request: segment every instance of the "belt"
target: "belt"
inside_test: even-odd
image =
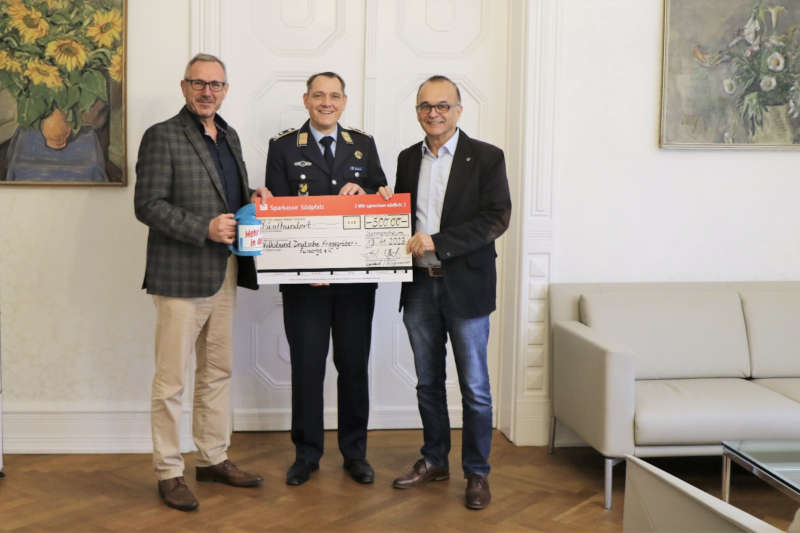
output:
[[[443,277],[443,271],[441,266],[425,267],[416,267],[415,265],[414,270],[421,273],[434,278],[439,278]]]

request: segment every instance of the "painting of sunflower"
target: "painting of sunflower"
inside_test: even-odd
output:
[[[0,184],[10,185],[27,184],[126,185],[125,122],[125,26],[126,0],[0,0]]]

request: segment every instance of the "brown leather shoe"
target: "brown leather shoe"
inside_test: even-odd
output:
[[[191,511],[198,508],[198,502],[186,484],[183,476],[158,481],[158,490],[162,499],[167,506],[183,511]]]
[[[219,482],[238,487],[252,487],[257,486],[264,480],[261,476],[256,474],[245,472],[240,469],[229,460],[226,460],[221,463],[206,467],[196,467],[196,477],[197,481],[206,481]]]
[[[449,479],[449,470],[445,467],[436,467],[423,458],[417,461],[413,466],[411,471],[394,480],[392,486],[398,489],[405,489],[421,485],[431,481],[440,481]]]
[[[465,495],[465,503],[467,508],[478,510],[483,509],[488,506],[491,500],[491,495],[487,477],[472,474],[467,477],[467,485]]]

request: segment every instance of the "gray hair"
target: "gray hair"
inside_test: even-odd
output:
[[[457,102],[460,106],[461,102],[461,98],[460,91],[457,85],[449,78],[443,75],[433,75],[421,83],[418,88],[417,95],[417,99],[419,99],[419,94],[424,85],[430,82],[446,82],[450,84],[455,88],[457,96]]]
[[[222,60],[215,56],[210,54],[204,53],[199,53],[193,57],[187,64],[184,75],[184,78],[187,78],[192,65],[198,62],[214,62],[219,64],[222,68],[225,75],[225,80],[222,81],[227,81],[227,71],[225,65]]]

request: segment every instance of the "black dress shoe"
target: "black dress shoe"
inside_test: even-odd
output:
[[[292,466],[288,469],[286,481],[287,485],[298,486],[308,481],[312,472],[318,470],[319,467],[317,463],[312,463],[302,460],[296,460]]]
[[[374,470],[365,459],[344,459],[343,465],[345,469],[356,482],[364,484],[369,484],[374,482]]]

